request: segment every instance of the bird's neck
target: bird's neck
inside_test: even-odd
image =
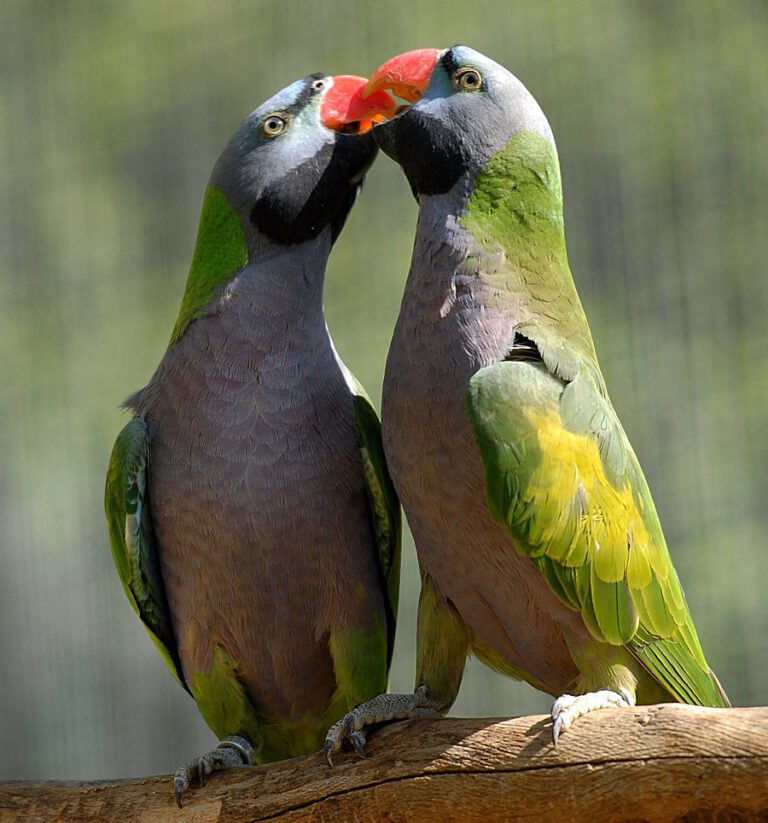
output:
[[[565,243],[561,179],[558,159],[554,145],[544,137],[534,132],[516,132],[497,154],[481,169],[472,182],[471,191],[463,206],[460,222],[480,247],[488,251],[503,253],[507,264],[502,276],[511,279],[510,285],[535,295],[543,279],[550,285],[563,285],[566,280],[572,284]]]
[[[203,205],[195,250],[180,310],[169,345],[173,347],[187,332],[191,322],[207,315],[236,315],[245,330],[249,323],[255,335],[271,318],[292,317],[289,327],[304,323],[324,326],[322,300],[325,270],[332,243],[331,230],[327,228],[309,240],[289,246],[279,244],[250,227],[247,235],[239,216],[216,185],[209,185]]]
[[[319,336],[325,335],[325,322],[323,308],[323,292],[326,266],[331,247],[330,229],[303,243],[290,246],[280,246],[265,239],[252,255],[251,261],[224,286],[212,307],[216,313],[236,317],[243,334],[256,343],[261,336],[273,342],[280,332],[291,330],[316,331]]]
[[[204,199],[194,253],[179,314],[170,339],[171,346],[182,337],[193,320],[210,312],[214,304],[220,309],[222,295],[247,295],[252,309],[257,312],[262,309],[268,312],[283,307],[293,306],[303,314],[322,313],[322,294],[325,269],[332,242],[330,227],[309,240],[289,246],[279,244],[249,225],[247,229],[221,189],[215,184],[209,184]]]
[[[477,175],[465,174],[448,193],[420,198],[419,222],[409,283],[411,290],[432,294],[442,317],[451,304],[472,311],[504,310],[514,307],[518,322],[543,322],[567,328],[578,326],[591,349],[591,338],[569,268],[565,244],[560,173],[555,147],[543,136],[529,132],[517,132]]]
[[[222,397],[247,385],[254,391],[268,392],[276,387],[286,395],[286,386],[292,386],[287,402],[302,403],[308,383],[298,380],[298,375],[331,373],[341,367],[325,322],[322,301],[325,266],[331,246],[330,229],[312,240],[289,247],[263,247],[258,255],[221,285],[212,297],[192,316],[178,339],[172,341],[149,385],[127,401],[129,406],[143,413],[150,412],[171,397],[172,402],[179,402],[173,391],[194,393],[195,402],[204,403],[211,397]],[[200,384],[201,374],[205,374],[205,385]]]

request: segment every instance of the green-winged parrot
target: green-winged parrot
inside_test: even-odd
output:
[[[667,701],[726,707],[728,700],[704,657],[642,470],[610,401],[566,255],[560,170],[552,131],[541,109],[521,82],[500,65],[467,47],[413,51],[387,61],[369,80],[367,94],[388,89],[413,105],[373,131],[379,147],[401,165],[420,207],[411,266],[387,362],[382,403],[383,442],[391,474],[415,538],[422,578],[418,620],[417,689],[413,695],[384,695],[343,718],[329,733],[325,747],[329,759],[346,736],[362,751],[368,722],[447,711],[456,697],[468,652],[497,670],[557,697],[552,708],[554,739],[579,716],[595,708]]]
[[[116,439],[109,466],[105,505],[114,559],[126,593],[166,662],[222,744],[178,770],[174,781],[178,803],[193,777],[203,779],[212,771],[309,753],[320,748],[328,727],[349,708],[385,690],[393,642],[399,582],[400,508],[384,463],[378,418],[365,392],[338,357],[324,319],[322,299],[326,262],[377,151],[370,130],[374,113],[395,109],[386,92],[363,101],[364,78],[314,74],[290,85],[248,115],[216,162],[205,195],[194,255],[180,311],[165,354],[148,385],[125,402],[134,415]]]

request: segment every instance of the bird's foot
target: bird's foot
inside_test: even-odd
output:
[[[570,728],[578,718],[594,710],[605,708],[620,707],[628,708],[635,706],[635,699],[628,691],[622,688],[617,692],[610,690],[601,690],[575,696],[565,694],[555,700],[552,707],[553,731],[553,744],[557,744],[560,733]]]
[[[257,751],[245,737],[233,735],[223,739],[216,748],[192,760],[188,764],[177,769],[174,778],[174,789],[177,805],[181,808],[183,804],[183,794],[193,780],[197,778],[201,785],[205,784],[206,778],[214,772],[254,765],[256,761]]]
[[[324,753],[329,766],[333,766],[333,757],[341,748],[345,740],[352,744],[359,756],[366,757],[365,745],[366,741],[366,728],[374,724],[414,718],[437,718],[442,715],[437,709],[437,703],[428,697],[425,686],[421,686],[412,694],[382,694],[361,704],[336,722],[328,731],[324,746]]]

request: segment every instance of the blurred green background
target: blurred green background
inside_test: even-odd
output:
[[[209,746],[214,739],[160,659],[121,591],[110,555],[102,509],[103,478],[112,441],[125,420],[117,404],[148,380],[161,357],[181,299],[205,183],[219,151],[244,115],[288,82],[313,71],[366,74],[395,52],[466,42],[507,66],[528,85],[550,118],[562,159],[569,254],[615,404],[644,467],[708,657],[736,704],[765,703],[768,678],[767,546],[768,384],[768,6],[763,2],[459,2],[452,0],[350,4],[341,0],[237,2],[41,2],[0,4],[0,611],[0,778],[96,778],[166,772]],[[325,299],[329,325],[343,358],[376,398],[409,259],[416,209],[398,168],[382,156],[331,258]],[[471,663],[454,714],[505,715],[545,711],[549,698]],[[392,684],[397,691],[412,688],[417,575],[411,539],[407,540],[400,625]]]

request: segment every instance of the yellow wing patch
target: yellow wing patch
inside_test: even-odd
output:
[[[471,379],[467,399],[469,416],[484,463],[489,510],[494,518],[506,524],[517,550],[534,562],[558,597],[580,613],[588,630],[598,641],[626,646],[675,699],[707,705],[726,705],[726,698],[710,674],[683,596],[645,479],[612,407],[597,385],[578,376],[568,382],[548,371],[544,364],[510,360],[485,367]]]
[[[643,521],[643,517],[628,479],[622,489],[616,489],[607,478],[596,441],[592,436],[570,432],[563,427],[559,413],[528,408],[524,413],[537,438],[541,457],[522,493],[527,498],[526,507],[536,512],[537,533],[528,535],[553,560],[571,568],[592,562],[599,579],[605,582],[618,582],[626,577],[631,588],[642,588],[651,582],[651,556],[660,554]]]

